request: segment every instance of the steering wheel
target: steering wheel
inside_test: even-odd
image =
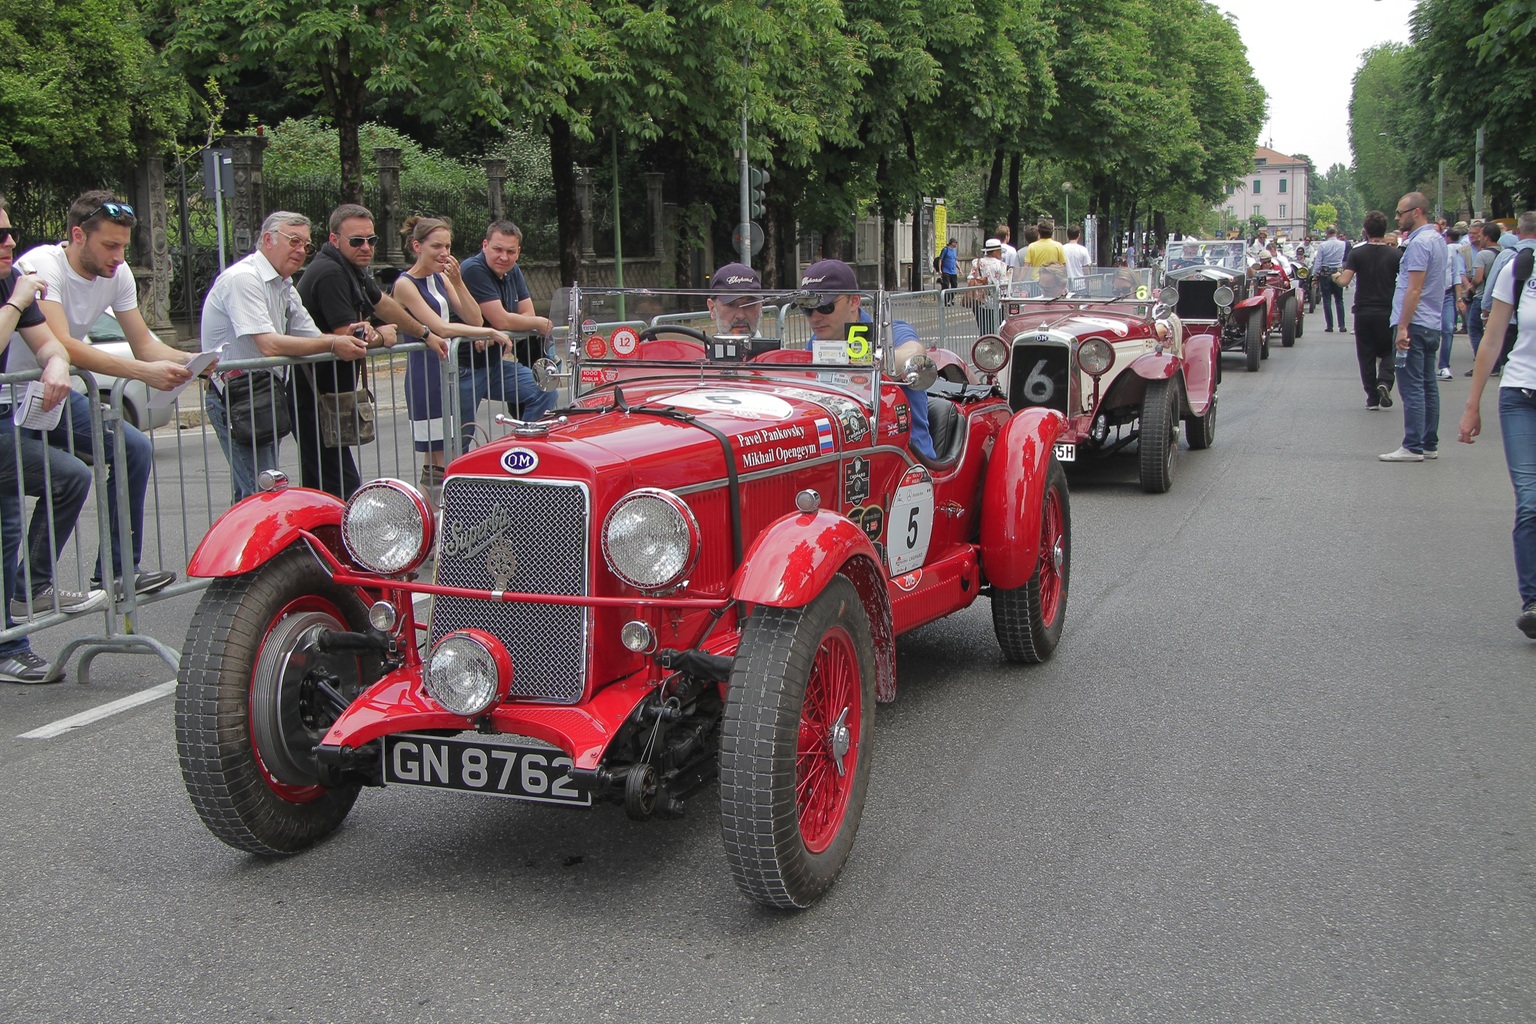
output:
[[[686,325],[653,325],[642,330],[638,336],[638,340],[642,342],[656,340],[661,333],[680,335],[705,345],[709,345],[709,337],[702,331],[687,326]]]

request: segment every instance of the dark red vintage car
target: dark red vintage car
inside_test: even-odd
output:
[[[1186,339],[1198,334],[1212,337],[1222,350],[1243,353],[1247,370],[1257,371],[1268,354],[1270,335],[1278,330],[1283,346],[1292,347],[1304,329],[1298,282],[1290,278],[1282,264],[1252,259],[1241,240],[1187,240],[1168,242],[1164,256],[1164,283],[1177,289],[1176,313],[1185,328]]]
[[[1182,431],[1192,449],[1204,449],[1214,441],[1220,352],[1212,336],[1184,329],[1165,303],[1176,299],[1172,292],[1153,294],[1151,272],[1122,269],[1111,274],[1087,276],[1072,291],[1049,298],[1036,287],[1015,287],[1013,296],[1004,300],[1005,321],[998,341],[1010,355],[1011,366],[1003,378],[1011,409],[1049,408],[1063,414],[1068,422],[1055,446],[1057,459],[1067,464],[1112,455],[1136,443],[1142,489],[1156,494],[1171,489],[1175,454]]]
[[[573,807],[613,802],[637,818],[680,814],[687,797],[717,777],[724,848],[736,882],[750,898],[782,908],[811,904],[843,870],[861,818],[874,744],[874,703],[897,697],[895,637],[989,596],[997,639],[1007,660],[1035,663],[1051,656],[1062,632],[1072,555],[1067,485],[1053,450],[1067,421],[1051,408],[1011,410],[992,385],[935,384],[925,355],[894,366],[885,298],[862,296],[877,315],[838,338],[789,352],[767,339],[623,323],[622,292],[576,294],[565,366],[538,371],[574,389],[565,407],[451,463],[443,485],[440,521],[408,482],[370,481],[348,503],[276,480],[222,517],[194,555],[189,572],[213,579],[190,628],[177,686],[177,742],[188,793],[209,830],[234,848],[272,856],[298,851],[338,828],[364,786],[397,785],[485,794]],[[926,403],[934,456],[913,450],[919,403]],[[702,310],[705,295],[664,293],[672,308]],[[793,293],[768,300],[825,302]],[[432,600],[422,621],[412,599]]]

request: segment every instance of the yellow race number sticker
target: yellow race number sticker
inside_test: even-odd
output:
[[[1144,300],[1148,298],[1150,294],[1149,288],[1145,285],[1140,285],[1135,292],[1135,297],[1140,300]]]
[[[845,343],[845,349],[850,362],[857,363],[867,362],[871,359],[870,324],[859,322],[854,322],[848,326]]]

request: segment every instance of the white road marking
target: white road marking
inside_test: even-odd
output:
[[[167,695],[174,693],[177,683],[174,679],[131,695],[65,718],[22,734],[17,738],[24,739],[49,739]]]

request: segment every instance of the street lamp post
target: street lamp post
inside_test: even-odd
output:
[[[1070,211],[1070,195],[1072,188],[1071,182],[1063,182],[1062,187],[1064,194],[1065,205],[1064,214],[1065,226],[1070,228],[1071,224]]]

